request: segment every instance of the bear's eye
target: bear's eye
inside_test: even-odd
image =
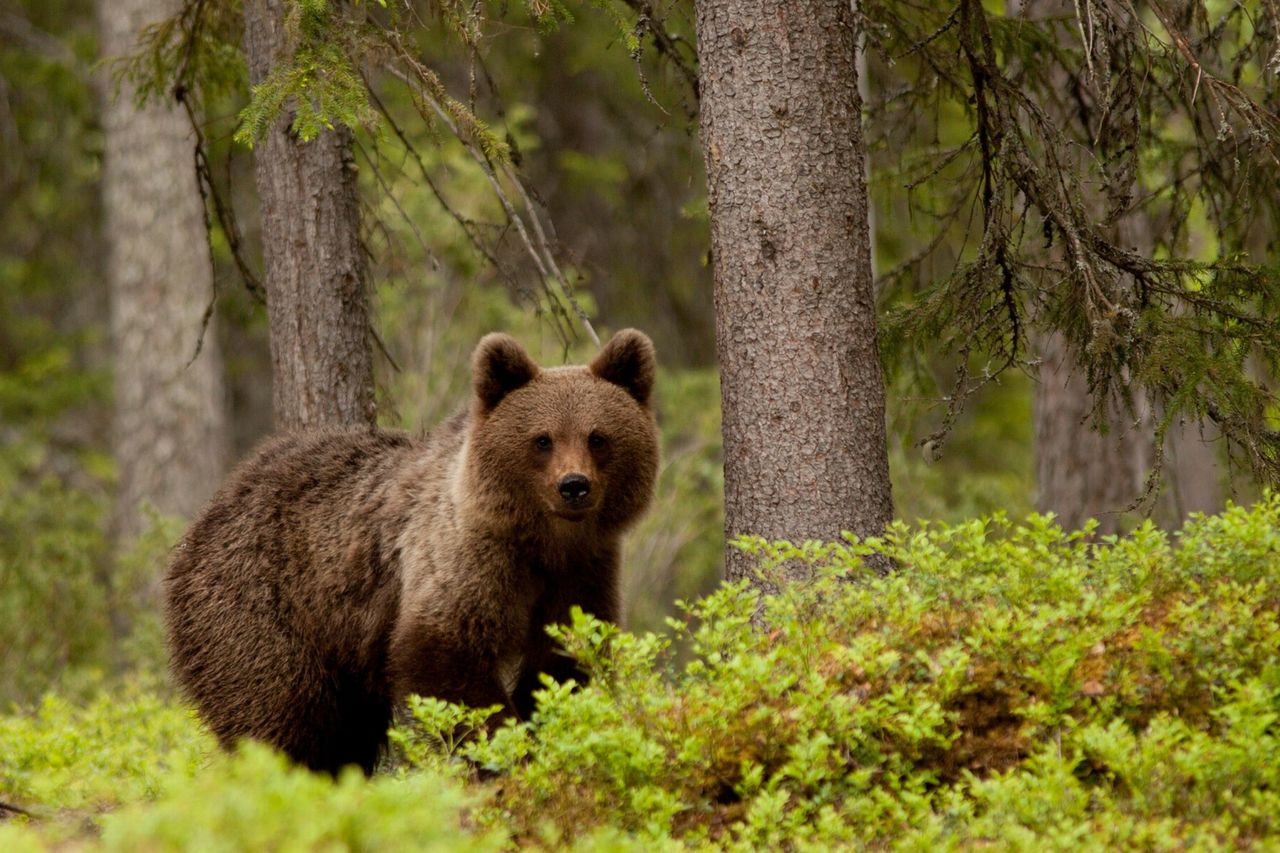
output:
[[[606,443],[606,438],[601,434],[593,432],[588,436],[588,446],[592,449],[600,449],[604,447]]]
[[[544,434],[536,437],[534,443],[536,448],[543,451],[550,450],[552,446],[552,438],[548,435]]]

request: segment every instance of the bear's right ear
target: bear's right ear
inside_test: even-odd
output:
[[[600,378],[622,387],[642,406],[648,406],[656,373],[656,358],[653,344],[645,334],[634,329],[623,329],[615,334],[605,345],[589,366],[590,371]]]
[[[500,333],[492,333],[483,337],[475,349],[472,360],[472,377],[474,391],[482,413],[491,412],[506,395],[530,382],[538,374],[538,368],[522,347],[511,336]]]

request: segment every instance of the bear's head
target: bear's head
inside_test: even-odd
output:
[[[614,335],[589,365],[540,368],[514,339],[504,334],[489,334],[480,341],[473,355],[472,374],[474,398],[467,446],[469,475],[490,508],[518,524],[546,517],[572,523],[590,522],[603,530],[621,530],[645,510],[652,495],[659,455],[658,436],[650,401],[655,377],[655,351],[648,336],[629,328]]]

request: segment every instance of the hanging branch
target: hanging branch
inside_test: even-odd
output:
[[[390,61],[383,69],[410,88],[419,104],[425,105],[463,146],[484,175],[509,220],[515,227],[522,244],[548,290],[552,312],[563,311],[550,287],[553,282],[560,296],[570,307],[584,330],[596,346],[600,345],[599,338],[587,314],[575,298],[570,284],[558,264],[537,210],[519,178],[504,157],[501,147],[488,137],[487,132],[472,115],[463,114],[459,105],[448,101],[439,80],[434,73],[406,51],[395,34],[389,34],[386,43],[392,53],[393,60],[407,66],[412,75]],[[499,179],[504,177],[520,196],[523,212],[517,209]],[[464,128],[459,119],[467,122]]]
[[[1273,85],[1258,84],[1252,95],[1240,81],[1275,73],[1278,17],[1269,4],[1266,31],[1234,4],[1195,38],[1159,0],[1151,0],[1146,18],[1127,0],[1061,2],[1065,15],[1038,17],[999,18],[978,0],[959,0],[952,9],[869,1],[861,4],[869,47],[899,63],[894,73],[905,82],[867,105],[873,152],[920,151],[919,137],[936,132],[926,121],[942,103],[967,105],[969,140],[882,171],[906,183],[908,210],[924,213],[936,226],[921,249],[881,278],[881,287],[910,299],[888,316],[886,341],[939,341],[959,359],[939,428],[920,442],[933,449],[940,445],[971,394],[1005,370],[1026,365],[1027,323],[1065,333],[1094,392],[1096,424],[1105,423],[1107,398],[1131,402],[1134,389],[1143,388],[1164,406],[1156,443],[1177,417],[1209,418],[1264,479],[1280,483],[1280,436],[1265,425],[1276,397],[1259,372],[1280,366],[1280,267],[1256,263],[1233,250],[1256,226],[1273,228],[1280,212],[1272,187],[1280,180],[1280,100]],[[1115,224],[1143,209],[1167,211],[1168,226],[1158,238],[1160,253],[1148,257],[1119,242]],[[1214,261],[1186,257],[1178,242],[1186,233],[1189,209],[1201,199],[1222,251]],[[954,273],[929,281],[930,259],[961,244]],[[1142,193],[1139,165],[1157,153],[1166,170]],[[1148,119],[1156,113],[1186,116],[1189,135]],[[969,360],[984,351],[996,357],[981,377],[971,377]],[[1053,118],[1043,106],[1064,94],[1074,101]],[[1044,246],[1027,246],[1026,234],[1038,221]],[[969,199],[978,206],[972,225],[962,219]],[[1229,66],[1226,74],[1213,71],[1215,60]]]

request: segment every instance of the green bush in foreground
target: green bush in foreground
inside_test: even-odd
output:
[[[588,664],[595,681],[583,692],[550,687],[532,724],[508,728],[466,750],[474,759],[507,776],[482,817],[527,840],[557,840],[612,826],[641,837],[757,847],[871,844],[933,849],[989,843],[1062,848],[1228,846],[1280,835],[1280,503],[1274,496],[1258,506],[1192,522],[1174,542],[1150,526],[1121,541],[1092,546],[1084,533],[1065,534],[1041,517],[1016,527],[1001,519],[916,531],[897,526],[877,545],[749,545],[767,572],[783,572],[793,560],[823,567],[821,580],[763,601],[739,583],[686,608],[688,620],[672,622],[673,637],[632,636],[584,617],[562,635],[567,648]],[[858,555],[874,548],[893,556],[900,569],[883,579],[860,570]],[[668,651],[673,641],[690,643],[692,660],[676,667]],[[765,631],[750,628],[756,607],[763,607]]]
[[[893,528],[881,542],[795,546],[749,542],[766,573],[786,573],[797,561],[818,568],[819,580],[763,599],[739,583],[687,606],[667,636],[629,634],[581,615],[559,635],[594,677],[584,690],[549,683],[533,721],[485,734],[482,714],[428,700],[414,703],[418,725],[396,731],[401,768],[374,779],[313,777],[256,748],[198,766],[134,713],[121,726],[141,733],[137,745],[119,747],[142,761],[92,759],[113,749],[86,750],[58,765],[59,742],[41,730],[40,716],[9,719],[0,734],[0,800],[20,793],[22,803],[48,802],[48,788],[34,787],[43,750],[58,772],[91,780],[63,805],[89,811],[112,803],[91,793],[114,785],[136,804],[90,819],[103,829],[96,839],[63,821],[0,828],[0,848],[43,845],[75,833],[80,843],[119,849],[353,849],[538,847],[607,850],[881,847],[900,849],[1280,849],[1280,498],[1268,497],[1257,506],[1194,521],[1173,540],[1149,526],[1122,540],[1094,544],[1039,517],[1017,526],[999,518],[947,527]],[[900,568],[883,579],[861,569],[860,556],[872,549],[890,555]],[[9,772],[13,743],[25,750],[24,775]],[[99,733],[128,743],[125,731]],[[69,729],[92,723],[65,717]]]

